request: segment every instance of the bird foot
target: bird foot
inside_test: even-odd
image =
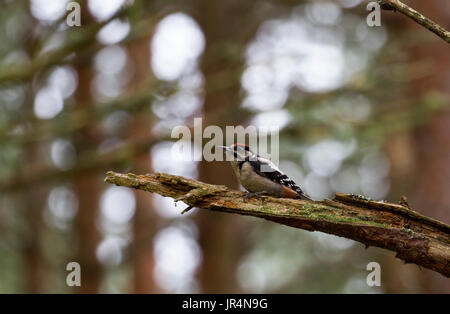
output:
[[[248,198],[255,197],[263,201],[264,199],[263,195],[268,193],[265,191],[259,191],[261,192],[247,193],[243,196],[243,201],[245,202]]]

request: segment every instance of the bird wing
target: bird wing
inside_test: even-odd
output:
[[[250,165],[251,165],[255,172],[264,177],[265,177],[274,182],[276,182],[291,189],[297,193],[302,197],[310,199],[295,182],[291,179],[285,174],[273,163],[270,160],[260,157],[259,156],[258,161],[249,160]]]

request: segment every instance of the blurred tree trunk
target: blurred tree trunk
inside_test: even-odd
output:
[[[102,182],[100,173],[94,171],[79,173],[74,180],[75,188],[79,202],[79,206],[76,221],[77,253],[76,262],[80,263],[81,269],[81,287],[77,287],[76,291],[80,293],[98,293],[100,288],[102,276],[102,267],[96,256],[96,251],[101,239],[99,231],[97,227],[99,202]],[[93,102],[93,97],[91,91],[91,85],[94,75],[94,70],[91,62],[79,65],[77,69],[79,82],[75,95],[77,106],[85,106]],[[101,133],[97,124],[90,124],[83,128],[76,134],[74,134],[76,144],[77,154],[81,155],[86,152],[91,150],[96,149],[101,140]],[[88,24],[92,19],[86,5],[82,6],[82,25]]]
[[[43,210],[45,207],[48,188],[45,184],[29,190],[20,191],[21,198],[25,203],[26,216],[25,218],[28,226],[27,235],[25,243],[26,287],[26,293],[42,293],[45,281],[45,262],[42,250],[42,231],[45,226],[42,218]],[[39,143],[28,144],[26,148],[27,166],[25,171],[33,171],[41,160]],[[26,105],[25,109],[30,116],[34,116],[34,92],[30,83],[26,88]],[[28,40],[24,41],[25,49],[30,57],[33,53],[37,40],[33,31],[31,22],[28,31]],[[27,3],[28,12],[30,12],[30,4]]]
[[[42,293],[45,280],[44,273],[44,268],[45,264],[44,257],[42,253],[42,229],[44,226],[42,216],[43,209],[46,203],[46,198],[45,198],[47,190],[41,186],[37,186],[30,191],[20,192],[27,194],[22,196],[26,203],[26,219],[28,227],[25,248],[26,270],[26,276],[27,280],[26,285],[26,293]],[[38,150],[36,145],[30,145],[27,150],[27,155],[29,159],[29,164],[31,165],[35,164],[35,161],[40,159]]]
[[[429,209],[424,214],[447,223],[450,223],[450,168],[449,164],[450,158],[450,113],[447,112],[434,118],[416,133],[416,139],[418,164],[415,179],[416,185],[411,202],[419,208]],[[413,86],[412,93],[424,93],[432,91],[444,92],[450,98],[450,55],[448,45],[437,37],[434,40],[411,51],[411,60],[428,59],[434,65],[433,74],[417,81]],[[448,30],[450,27],[450,7],[446,1],[436,0],[413,3],[415,8]],[[424,287],[428,293],[450,293],[450,280],[431,272],[426,272],[424,279]]]
[[[250,32],[246,25],[242,25],[242,16],[249,13],[242,7],[243,1],[230,0],[228,1],[200,1],[198,7],[198,14],[197,19],[206,38],[206,45],[202,60],[201,68],[205,77],[205,88],[206,94],[203,107],[203,127],[213,124],[223,128],[224,135],[226,125],[242,125],[247,117],[239,108],[240,104],[240,72],[244,68],[242,53],[246,43],[242,38],[243,31]],[[247,219],[230,215],[202,211],[196,218],[199,229],[199,243],[202,249],[202,263],[199,274],[201,291],[205,293],[237,293],[239,289],[236,278],[236,273],[245,242],[245,232],[248,226]],[[199,180],[213,184],[222,184],[232,188],[237,188],[237,182],[229,164],[221,162],[213,162],[201,161],[199,165]],[[238,24],[242,31],[236,31]],[[250,24],[255,21],[246,21]],[[254,29],[254,25],[248,25]]]
[[[136,207],[133,224],[133,242],[132,246],[133,276],[134,283],[133,290],[134,293],[155,293],[160,292],[154,278],[153,271],[155,263],[153,253],[153,237],[156,232],[156,219],[159,217],[155,214],[152,194],[141,191],[134,190],[136,201]],[[128,51],[134,69],[133,78],[129,85],[129,91],[136,91],[145,84],[150,88],[148,82],[153,79],[150,70],[150,38],[145,38],[130,45]],[[134,116],[129,136],[134,140],[147,138],[151,136],[151,125],[148,115],[137,112]],[[151,158],[150,151],[134,159],[133,170],[139,173],[146,173],[151,172]]]
[[[74,180],[77,194],[79,201],[79,208],[76,220],[76,231],[78,239],[78,255],[76,261],[80,263],[81,269],[81,287],[77,288],[78,292],[83,293],[98,293],[100,287],[102,275],[102,268],[96,257],[96,250],[100,240],[100,234],[97,228],[99,201],[102,182],[98,172],[93,171],[91,172],[83,172],[77,175]],[[91,149],[95,149],[100,140],[100,135],[96,125],[89,125],[77,134],[77,151],[80,155]],[[78,104],[86,104],[92,101],[90,89],[90,85],[93,75],[93,69],[89,65],[78,70],[79,84],[76,95]]]
[[[388,147],[392,167],[391,172],[395,185],[401,187],[397,195],[402,194],[409,195],[409,204],[414,208],[419,208],[424,210],[423,214],[448,223],[450,208],[450,169],[449,165],[450,155],[450,113],[445,113],[431,119],[425,126],[413,132],[398,134],[390,139]],[[420,32],[422,38],[430,38],[431,40],[409,46],[408,51],[410,63],[428,62],[432,67],[432,74],[416,79],[410,84],[411,88],[405,96],[411,99],[422,99],[428,92],[437,91],[450,95],[450,55],[448,51],[448,44],[410,20],[401,16],[395,15],[395,23],[405,31],[410,32]],[[386,276],[388,285],[386,292],[445,293],[450,293],[450,282],[442,276],[431,271],[421,270],[414,266],[402,264],[395,260],[388,271],[391,275]],[[450,9],[443,0],[433,0],[410,3],[414,8],[426,16],[448,29],[450,25],[449,21]]]

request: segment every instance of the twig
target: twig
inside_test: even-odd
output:
[[[193,206],[189,206],[180,213],[183,214],[184,214],[189,211],[193,208]]]
[[[395,251],[399,259],[431,269],[450,278],[450,226],[443,223],[421,215],[401,205],[374,201],[358,196],[341,194],[337,194],[335,199],[321,202],[266,197],[263,203],[255,199],[243,200],[243,192],[229,190],[223,186],[213,185],[174,175],[160,173],[143,175],[125,174],[116,173],[111,171],[106,174],[105,182],[142,190],[181,200],[189,206],[224,212],[255,216],[297,228],[313,231],[320,231],[344,237],[358,241],[368,246],[375,246]]]
[[[414,21],[419,24],[426,28],[440,37],[448,43],[450,43],[450,32],[446,30],[442,27],[417,11],[406,5],[398,0],[380,0],[381,7],[386,10],[392,10],[397,11],[407,16]]]

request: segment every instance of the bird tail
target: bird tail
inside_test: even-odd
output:
[[[312,198],[302,192],[302,193],[297,194],[300,196],[297,198],[305,200],[314,201]]]
[[[313,199],[304,193],[302,189],[296,185],[292,187],[294,188],[294,190],[298,195],[298,199],[301,199],[306,200],[313,201]]]

